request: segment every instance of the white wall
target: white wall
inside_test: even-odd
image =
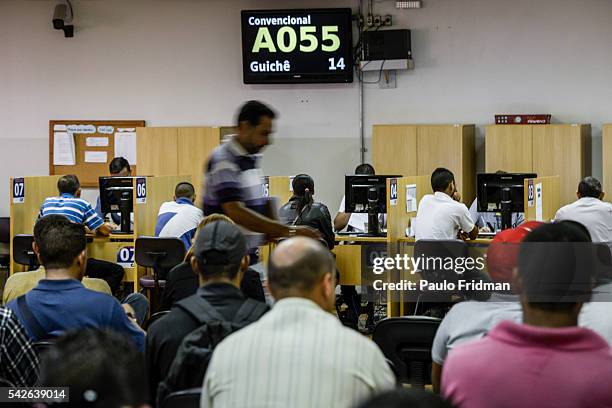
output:
[[[358,85],[247,86],[242,84],[239,10],[244,9],[355,6],[357,1],[323,0],[74,0],[77,32],[71,40],[51,28],[54,0],[0,0],[0,145],[0,215],[8,215],[8,178],[12,176],[48,174],[48,120],[53,119],[145,119],[150,126],[177,125],[220,125],[232,123],[236,107],[246,99],[262,99],[280,111],[275,144],[266,153],[264,169],[269,175],[308,172],[316,178],[318,196],[334,210],[341,194],[342,176],[359,162]],[[415,71],[399,73],[396,90],[379,90],[376,85],[367,85],[365,99],[367,136],[373,123],[477,123],[479,168],[483,168],[482,126],[492,122],[495,112],[551,112],[556,122],[580,122],[593,124],[593,174],[601,176],[601,124],[611,120],[612,75],[612,26],[607,22],[612,14],[612,2],[605,0],[424,0],[424,9],[405,11],[393,9],[394,1],[375,2],[376,12],[393,14],[397,26],[412,28]],[[378,73],[370,73],[365,80],[375,80]]]

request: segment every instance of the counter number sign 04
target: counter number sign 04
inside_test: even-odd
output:
[[[24,203],[25,201],[25,185],[24,178],[14,178],[13,181],[12,189],[13,199],[13,203]]]
[[[398,201],[398,191],[397,180],[396,178],[393,178],[389,179],[389,186],[390,192],[389,190],[390,204],[392,206],[396,206]]]

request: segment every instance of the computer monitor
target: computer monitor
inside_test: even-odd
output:
[[[113,213],[120,213],[121,219],[120,232],[128,234],[131,233],[131,214],[133,210],[133,202],[134,180],[132,177],[99,177],[100,198],[101,210],[102,214]]]
[[[372,196],[371,199],[376,198],[378,202],[377,213],[386,213],[386,198],[387,194],[386,187],[386,180],[389,178],[397,178],[402,176],[394,175],[345,175],[345,213],[368,213],[370,205],[368,198],[369,189],[374,188],[376,191],[376,197]]]
[[[537,177],[536,173],[503,173],[483,173],[477,174],[477,208],[478,212],[498,212],[502,213],[502,229],[510,228],[511,220],[511,214],[514,212],[524,212],[524,180]]]

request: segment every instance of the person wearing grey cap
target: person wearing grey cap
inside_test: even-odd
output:
[[[246,239],[237,226],[224,221],[215,221],[204,226],[196,236],[191,263],[193,271],[198,274],[200,286],[196,294],[177,302],[168,314],[152,324],[148,331],[145,353],[151,398],[154,402],[159,383],[166,377],[182,341],[189,333],[201,326],[202,309],[212,308],[226,320],[231,321],[245,304],[253,307],[256,312],[249,314],[250,322],[255,321],[269,309],[266,305],[253,299],[247,299],[240,290],[240,282],[249,264]]]

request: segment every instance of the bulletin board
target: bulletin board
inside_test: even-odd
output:
[[[145,120],[49,120],[49,175],[75,174],[78,178],[82,187],[94,188],[98,187],[98,177],[108,175],[108,165],[115,156],[115,141],[120,138],[124,140],[132,137],[128,134],[133,133],[135,150],[136,128],[145,126]],[[74,140],[73,162],[67,159],[71,155],[66,153],[67,141],[70,140],[70,134]],[[132,175],[137,175],[136,164],[131,164]],[[57,160],[61,160],[58,164],[54,164]],[[119,138],[115,136],[121,134]],[[60,151],[56,152],[57,147]]]

